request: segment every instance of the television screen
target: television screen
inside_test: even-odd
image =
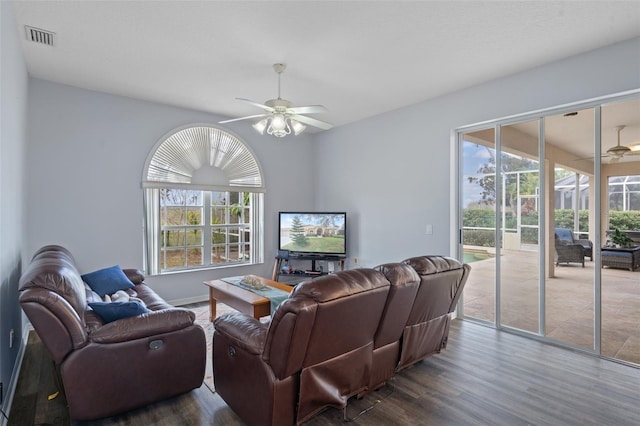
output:
[[[346,255],[346,212],[279,212],[279,250],[288,250],[294,254]]]

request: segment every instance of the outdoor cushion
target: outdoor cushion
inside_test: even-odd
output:
[[[603,250],[601,255],[604,255],[612,257],[622,257],[626,258],[628,257],[632,257],[632,253],[630,252],[619,251],[607,250]]]
[[[574,242],[574,239],[572,231],[566,228],[555,228],[555,231],[558,236],[560,240],[564,240]]]

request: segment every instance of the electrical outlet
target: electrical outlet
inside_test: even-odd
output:
[[[357,265],[358,265],[359,261],[358,257],[356,257],[358,256],[354,257],[354,264]]]

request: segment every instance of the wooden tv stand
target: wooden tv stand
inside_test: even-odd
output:
[[[328,274],[330,272],[326,270],[318,270],[316,267],[316,261],[337,262],[337,268],[334,270],[344,270],[346,256],[336,255],[302,255],[290,255],[287,257],[276,256],[275,259],[272,280],[288,284],[294,285],[309,278],[313,278]],[[289,265],[293,267],[292,263],[295,263],[299,261],[308,261],[311,260],[311,269],[295,273],[282,273],[282,268],[285,261],[288,261]]]

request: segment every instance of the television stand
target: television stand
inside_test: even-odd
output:
[[[328,262],[336,262],[337,266],[334,270],[344,270],[346,256],[338,255],[309,255],[301,254],[299,255],[290,255],[287,257],[276,256],[273,271],[272,280],[292,285],[294,285],[309,278],[313,278],[329,274],[328,267],[322,268],[317,267],[317,262],[321,261]],[[308,261],[311,260],[311,269],[298,270],[294,267],[301,261]],[[291,273],[285,273],[282,269],[287,261],[291,269]]]

